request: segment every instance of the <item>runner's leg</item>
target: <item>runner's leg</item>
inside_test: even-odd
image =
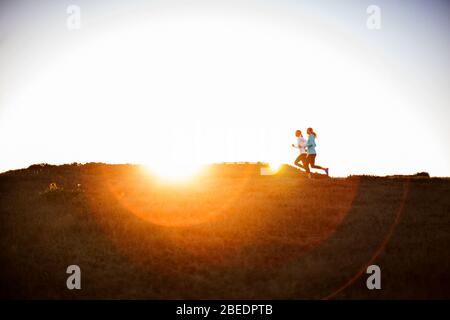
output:
[[[328,175],[328,168],[325,168],[315,164],[315,160],[316,154],[314,154],[312,155],[308,155],[308,159],[311,156],[312,156],[310,161],[309,162],[311,166],[311,168],[324,170]]]

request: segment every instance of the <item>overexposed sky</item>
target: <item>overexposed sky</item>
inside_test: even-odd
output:
[[[115,163],[127,162],[179,166],[186,164],[228,161],[262,161],[292,163],[297,151],[290,147],[296,129],[306,130],[310,125],[318,133],[317,162],[330,167],[332,175],[413,173],[426,170],[433,175],[450,176],[449,127],[449,21],[450,5],[443,1],[171,1],[75,1],[8,1],[0,3],[0,172],[41,162],[60,163],[97,161]],[[374,4],[381,8],[381,30],[367,29],[367,7]],[[80,30],[68,30],[68,5],[77,5],[81,11]]]

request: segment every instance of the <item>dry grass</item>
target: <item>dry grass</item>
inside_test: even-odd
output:
[[[1,258],[0,296],[6,298],[150,298],[154,299],[195,298],[322,298],[334,293],[363,268],[379,249],[375,261],[382,269],[382,291],[365,290],[365,275],[332,297],[340,298],[450,298],[450,284],[448,247],[450,243],[450,181],[446,179],[353,177],[346,179],[306,179],[288,170],[277,176],[259,176],[254,166],[238,165],[214,168],[191,184],[179,185],[162,184],[145,174],[137,166],[89,164],[89,165],[37,166],[0,175]],[[65,288],[66,266],[78,264],[82,271],[82,291],[70,291]],[[398,216],[399,221],[387,246],[379,248]]]

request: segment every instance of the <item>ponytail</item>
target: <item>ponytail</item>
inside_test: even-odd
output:
[[[311,134],[315,137],[313,138],[317,138],[317,135],[311,127],[309,128],[307,129],[309,130],[307,130],[309,134]]]

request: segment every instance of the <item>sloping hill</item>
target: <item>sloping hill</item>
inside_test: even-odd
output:
[[[60,166],[36,165],[26,169],[0,174],[0,255],[2,270],[0,277],[0,296],[4,298],[303,298],[450,298],[448,247],[450,243],[450,180],[416,177],[350,177],[346,179],[306,179],[294,168],[285,165],[275,176],[260,176],[258,170],[263,164],[224,164],[212,166],[191,183],[165,184],[151,176],[141,167],[132,165],[109,165],[92,163],[84,165],[75,164]],[[383,290],[366,290],[364,268],[369,262],[381,265]],[[79,265],[82,271],[82,290],[66,290],[66,267],[73,264]]]

